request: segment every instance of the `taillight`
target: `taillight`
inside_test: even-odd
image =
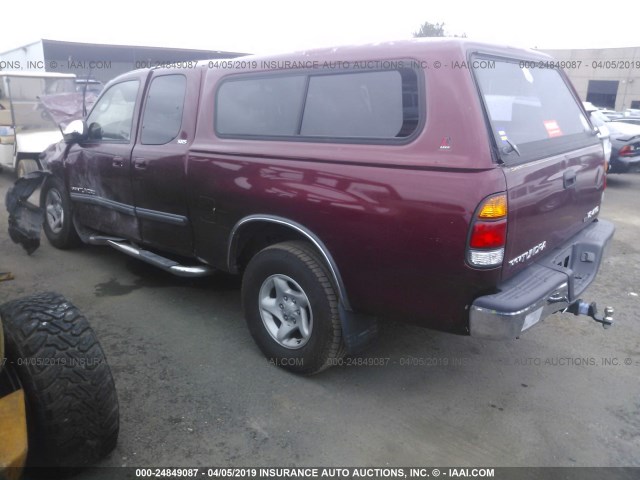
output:
[[[489,197],[482,202],[476,212],[471,224],[468,247],[467,260],[471,266],[483,267],[491,267],[500,265],[504,257],[504,247],[506,242],[507,224],[507,194],[497,194]]]
[[[506,238],[506,220],[501,220],[492,222],[480,221],[476,222],[473,226],[470,241],[470,248],[499,248],[504,246]]]
[[[630,155],[633,153],[630,145],[624,145],[619,151],[619,156],[623,156]]]
[[[505,218],[507,214],[507,200],[506,195],[503,194],[491,197],[490,197],[483,202],[482,206],[479,211],[478,217],[484,219],[498,219]]]

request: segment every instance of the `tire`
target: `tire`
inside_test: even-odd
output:
[[[67,194],[62,181],[58,177],[49,176],[46,180],[41,190],[40,203],[45,212],[45,219],[43,224],[43,228],[46,236],[50,243],[57,248],[62,249],[67,249],[79,246],[81,241],[76,231],[72,218],[72,209],[71,202]]]
[[[251,334],[258,346],[270,362],[292,372],[308,375],[315,374],[335,364],[345,354],[338,308],[338,299],[326,268],[311,246],[303,242],[284,242],[264,248],[251,259],[243,275],[242,288],[242,299],[245,317]]]
[[[86,319],[72,304],[59,294],[47,292],[9,302],[0,307],[6,346],[6,356],[9,367],[14,369],[25,393],[29,442],[27,465],[31,467],[44,467],[71,471],[94,463],[115,448],[119,429],[119,413],[117,396],[113,379],[101,347]]]
[[[32,159],[22,159],[18,161],[16,169],[16,175],[18,178],[22,178],[31,173],[40,169],[38,164],[36,160]]]

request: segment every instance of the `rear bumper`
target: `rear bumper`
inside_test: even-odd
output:
[[[470,308],[469,327],[471,336],[495,339],[512,339],[520,336],[523,332],[553,313],[563,310],[576,301],[596,276],[605,248],[611,239],[615,229],[612,223],[605,221],[596,221],[568,241],[561,247],[499,286],[500,292],[495,294],[480,297],[475,300]]]
[[[610,161],[611,169],[610,171],[613,173],[623,173],[628,172],[631,168],[635,168],[640,166],[640,154],[635,156],[628,157],[622,156],[617,156]]]

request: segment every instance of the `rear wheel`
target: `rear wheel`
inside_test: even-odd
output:
[[[46,236],[50,243],[54,246],[61,249],[66,249],[78,246],[81,242],[73,224],[72,215],[71,202],[68,196],[61,180],[57,177],[49,176],[46,180],[41,191],[40,203],[45,212],[45,219],[43,227]]]
[[[295,373],[310,374],[318,373],[332,365],[345,354],[338,310],[338,299],[325,267],[311,246],[303,242],[284,242],[263,249],[252,258],[245,271],[242,284],[242,296],[245,315],[250,332],[261,350],[271,362]]]
[[[43,293],[6,303],[0,307],[5,338],[8,367],[14,369],[25,393],[29,436],[28,466],[63,468],[63,469],[83,467],[95,462],[115,448],[119,427],[118,402],[113,378],[101,347],[85,317],[61,295],[53,293]]]
[[[39,166],[36,160],[32,159],[20,159],[16,168],[16,174],[19,179],[35,171],[39,171]]]

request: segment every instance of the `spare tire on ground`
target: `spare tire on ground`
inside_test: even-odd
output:
[[[68,470],[73,470],[93,464],[113,450],[116,444],[119,430],[119,411],[115,385],[103,351],[87,320],[76,307],[59,294],[47,292],[12,301],[0,306],[6,349],[7,367],[13,369],[25,393],[29,436],[28,467],[41,467]]]

